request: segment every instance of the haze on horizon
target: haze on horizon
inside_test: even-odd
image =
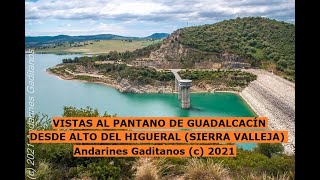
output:
[[[79,0],[25,0],[25,36],[53,36],[62,34],[74,36],[79,35],[112,34],[126,36],[145,37],[157,32],[162,33],[170,33],[175,30],[182,27],[206,24],[210,24],[224,20],[239,17],[256,16],[260,16],[290,23],[295,23],[295,0],[196,0],[120,0],[93,0],[89,1]]]

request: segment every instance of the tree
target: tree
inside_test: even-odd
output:
[[[99,61],[104,61],[107,57],[104,55],[99,55],[95,57],[97,58],[96,59]]]
[[[287,61],[283,60],[285,59],[280,59],[277,63],[278,65],[284,68],[288,67],[287,66]]]
[[[271,155],[279,154],[283,153],[284,149],[283,145],[280,143],[273,143],[275,144],[267,143],[261,143],[260,145],[259,143],[255,149],[255,151],[265,155],[270,158],[273,156]]]
[[[109,54],[109,59],[112,60],[117,60],[119,57],[119,53],[116,51],[110,51]]]

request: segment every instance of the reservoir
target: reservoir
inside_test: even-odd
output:
[[[47,73],[46,69],[62,62],[63,58],[73,58],[82,55],[65,55],[43,54],[34,54],[34,93],[31,94],[26,91],[25,98],[25,115],[27,116],[30,95],[34,97],[34,112],[49,115],[49,117],[62,115],[64,106],[73,106],[79,108],[89,106],[93,108],[97,108],[102,115],[105,111],[109,114],[116,114],[119,116],[178,116],[182,117],[201,116],[236,116],[249,117],[256,116],[249,106],[244,102],[240,96],[230,93],[191,93],[191,109],[181,109],[181,103],[177,98],[177,94],[140,94],[122,93],[111,87],[100,84],[90,83],[71,80],[62,80],[58,77]],[[29,54],[25,54],[25,65],[26,73],[29,69]],[[250,149],[255,145],[246,143],[242,147],[246,149]],[[26,75],[25,80],[26,90],[28,85],[28,79]]]

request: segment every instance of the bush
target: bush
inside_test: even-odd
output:
[[[223,85],[229,87],[235,87],[239,86],[240,87],[244,87],[250,83],[250,82],[255,80],[257,77],[256,75],[246,72],[242,72],[234,70],[220,71],[221,70],[215,71],[189,71],[185,70],[183,71],[179,71],[179,73],[182,79],[189,79],[193,80],[193,83],[196,84],[203,82],[217,86],[219,85]]]
[[[133,170],[135,170],[134,176],[135,178],[135,180],[158,180],[161,178],[161,174],[160,170],[153,161],[149,158],[139,158],[135,163],[133,166]]]
[[[197,158],[191,158],[186,167],[186,179],[193,180],[200,180],[198,179],[205,180],[228,180],[232,178],[229,175],[229,170],[223,166],[222,162],[218,163],[216,163],[210,158],[203,159]]]
[[[255,149],[255,151],[265,155],[266,156],[270,158],[271,158],[272,155],[279,154],[283,153],[284,149],[283,145],[280,143],[270,144],[272,143],[261,143],[260,145],[259,143]]]
[[[134,174],[135,180],[156,180],[160,179],[163,180],[167,180],[172,179],[172,176],[175,176],[177,171],[176,166],[172,164],[169,158],[138,158],[134,164],[133,164],[132,168],[135,172]]]
[[[45,180],[46,179],[52,179],[52,171],[51,173],[52,169],[51,164],[47,163],[48,162],[41,161],[41,163],[40,161],[36,170],[36,178],[41,180],[41,179]]]
[[[295,25],[272,20],[267,18],[257,17],[246,17],[244,18],[230,19],[213,24],[191,27],[184,28],[181,30],[180,39],[181,43],[186,46],[210,53],[220,53],[229,52],[249,61],[253,66],[260,67],[260,61],[265,60],[275,64],[281,60],[281,61],[277,66],[281,69],[286,69],[290,61],[293,65],[295,62]],[[290,76],[290,74],[284,74]]]
[[[130,171],[134,158],[74,158],[72,152],[72,144],[33,144],[34,148],[33,148],[36,155],[38,164],[36,163],[37,179],[49,179],[58,180],[62,179],[81,178],[108,179],[130,179],[132,175]],[[64,117],[97,117],[101,116],[97,109],[92,109],[91,107],[81,108],[78,109],[74,107],[65,106],[63,114]],[[39,114],[35,114],[32,118],[26,117],[26,123],[31,120],[34,121],[34,129],[39,130],[48,130],[52,129],[51,124],[51,119],[45,114],[42,118]],[[29,131],[28,126],[25,127],[26,133]],[[105,112],[102,116],[110,116]],[[25,166],[28,166],[27,161]],[[27,138],[24,140],[27,142]]]
[[[72,144],[34,144],[34,149],[38,164],[36,163],[37,179],[81,179],[133,179],[133,177],[142,180],[161,179],[165,180],[174,179],[174,177],[185,177],[189,179],[230,179],[231,176],[235,179],[280,179],[285,180],[290,179],[294,179],[295,163],[295,157],[282,154],[284,147],[280,144],[259,144],[255,151],[247,151],[240,149],[237,150],[237,157],[196,158],[74,158],[72,155]],[[89,107],[79,109],[72,107],[64,107],[64,111],[63,116],[68,117],[74,116],[83,117],[101,116],[98,111]],[[51,122],[47,115],[43,117],[36,114],[33,119],[35,123],[35,129],[51,129]],[[106,113],[102,116],[111,116]],[[239,71],[237,75],[241,75]],[[27,125],[26,132],[28,131]]]

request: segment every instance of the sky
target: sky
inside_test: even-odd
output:
[[[154,33],[170,33],[179,28],[205,24],[212,24],[227,19],[232,19],[237,17],[260,16],[287,22],[291,23],[295,23],[295,0],[25,0],[25,36],[37,36],[70,35],[74,36],[79,35],[112,34],[126,36],[143,37],[148,36]]]

